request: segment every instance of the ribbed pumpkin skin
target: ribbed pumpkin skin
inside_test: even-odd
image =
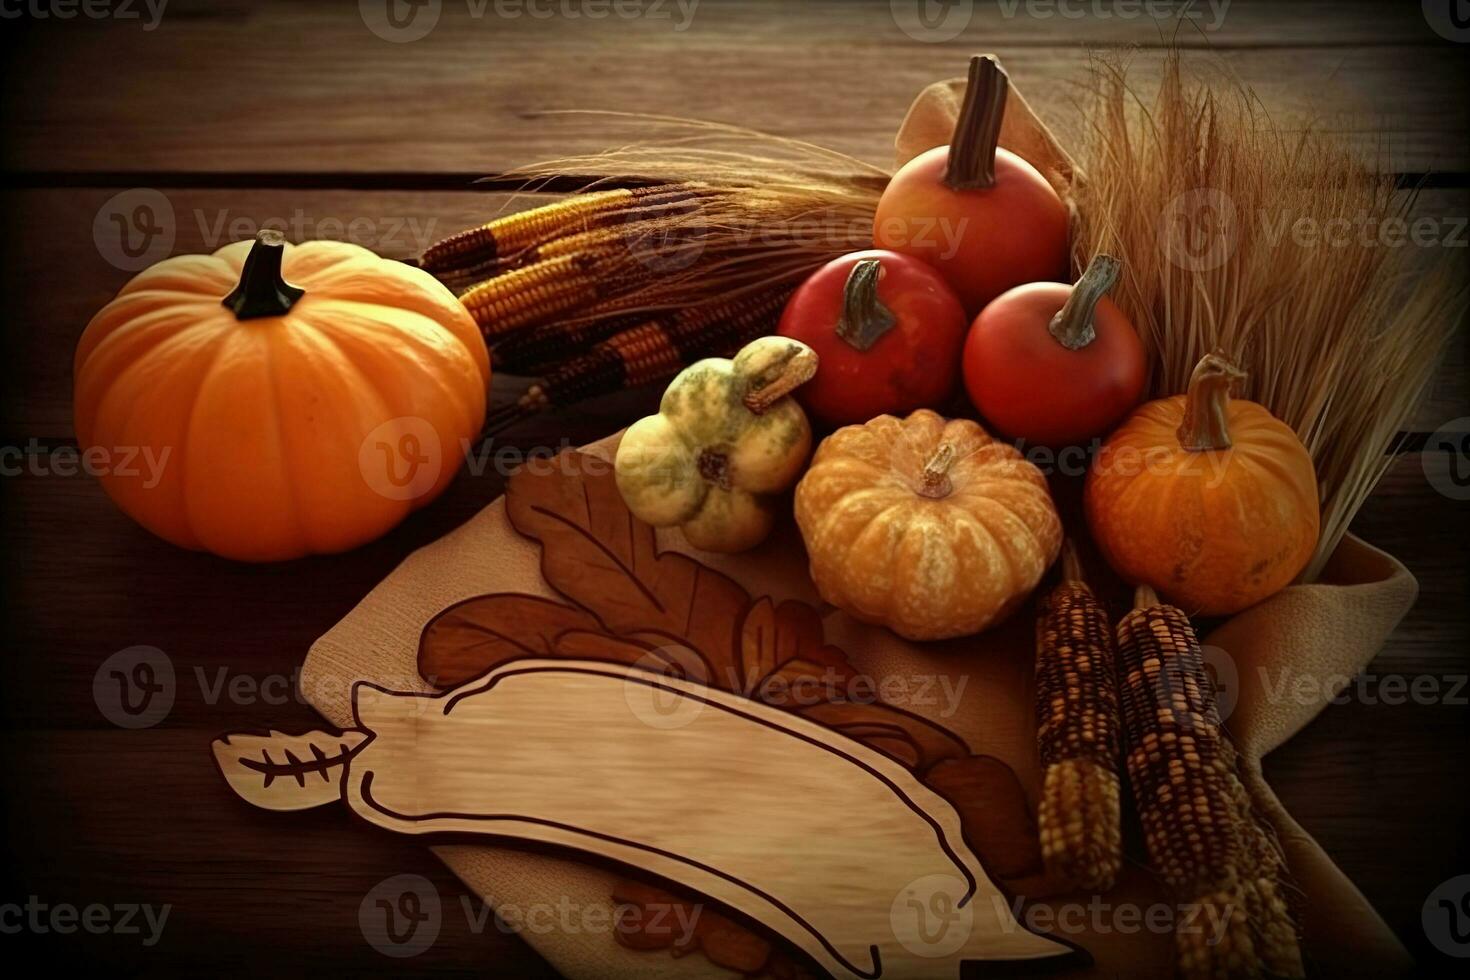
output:
[[[220,301],[235,288],[252,243],[243,240],[212,254],[172,257],[140,273],[88,323],[74,359],[74,419],[82,447],[143,447],[155,454],[168,453],[158,484],[148,487],[147,473],[103,475],[104,489],[129,516],[171,543],[236,559],[266,561],[347,550],[379,536],[440,493],[452,478],[463,455],[461,442],[479,434],[491,369],[484,343],[471,317],[448,290],[426,273],[347,243],[316,242],[286,247],[281,273],[307,293],[285,315],[239,320]],[[407,500],[381,492],[364,460],[374,458],[379,441],[391,452],[405,436],[414,439],[431,432],[438,437],[437,454],[418,440],[425,462]]]
[[[1318,540],[1320,518],[1317,481],[1310,457],[1292,430],[1257,403],[1231,398],[1226,415],[1232,448],[1192,453],[1180,448],[1177,432],[1184,418],[1185,395],[1150,402],[1131,415],[1106,442],[1087,477],[1085,505],[1092,536],[1110,565],[1129,583],[1149,585],[1190,615],[1226,615],[1245,609],[1290,584],[1308,563]]]
[[[751,412],[742,401],[748,382],[747,369],[755,358],[800,350],[811,356],[810,349],[800,342],[777,337],[759,337],[732,358],[705,358],[684,369],[665,390],[658,413],[638,420],[623,433],[615,459],[615,479],[625,503],[636,517],[657,527],[680,526],[687,541],[698,549],[727,553],[749,550],[767,537],[777,517],[779,499],[797,477],[810,452],[811,428],[804,412],[794,398],[782,397],[761,414]],[[722,479],[701,472],[701,462],[717,453]]]
[[[921,410],[903,419],[883,415],[863,425],[844,427],[823,441],[795,494],[795,515],[810,557],[812,578],[822,597],[861,621],[882,624],[909,640],[933,640],[976,633],[1001,620],[1027,597],[1060,552],[1061,526],[1043,475],[1012,446],[996,441],[972,420],[947,421],[932,411]],[[925,464],[945,443],[955,450],[947,474],[951,489],[944,497],[926,497],[921,491]]]

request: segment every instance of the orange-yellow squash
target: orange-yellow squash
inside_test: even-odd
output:
[[[966,420],[947,421],[930,410],[920,410],[901,420],[884,414],[862,425],[844,427],[823,441],[795,494],[795,516],[808,551],[812,578],[822,598],[862,621],[883,624],[907,639],[932,640],[976,633],[1004,618],[1030,594],[1059,553],[1062,528],[1043,475],[1014,447],[994,439],[977,423]]]
[[[1127,582],[1151,586],[1190,615],[1226,615],[1248,607],[1290,584],[1301,572],[1314,552],[1320,528],[1318,487],[1311,457],[1293,431],[1258,403],[1230,397],[1230,391],[1246,377],[1218,353],[1203,357],[1192,374],[1188,393],[1144,404],[1105,443],[1088,475],[1084,504],[1092,534],[1106,560]]]
[[[351,244],[324,241],[288,246],[278,233],[262,232],[256,242],[236,242],[212,254],[172,257],[138,274],[88,325],[75,352],[74,418],[80,445],[117,464],[102,467],[101,483],[120,508],[149,530],[175,544],[241,560],[275,560],[350,549],[380,535],[444,490],[483,421],[490,368],[485,345],[472,318],[449,291],[426,273]]]

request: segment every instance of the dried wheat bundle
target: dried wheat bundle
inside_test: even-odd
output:
[[[812,144],[724,124],[628,114],[630,122],[649,132],[648,139],[613,150],[525,167],[515,174],[531,188],[576,173],[610,174],[560,204],[513,214],[434,245],[422,258],[422,265],[457,290],[486,333],[497,368],[542,376],[519,402],[494,411],[487,428],[500,429],[525,415],[634,384],[660,380],[698,357],[728,353],[774,327],[787,294],[812,271],[834,257],[871,245],[873,213],[888,174],[879,168]]]
[[[1139,95],[1120,62],[1101,58],[1095,65],[1096,98],[1075,201],[1074,259],[1080,267],[1097,252],[1123,256],[1126,273],[1112,296],[1134,320],[1150,352],[1153,391],[1159,395],[1183,392],[1192,367],[1204,353],[1221,348],[1251,375],[1244,393],[1295,428],[1316,461],[1323,506],[1322,538],[1304,577],[1314,579],[1390,461],[1394,436],[1408,421],[1447,341],[1466,312],[1467,289],[1451,258],[1393,240],[1392,231],[1414,207],[1415,194],[1395,191],[1393,178],[1353,155],[1336,140],[1314,131],[1290,133],[1272,123],[1247,89],[1235,82],[1201,84],[1184,80],[1177,52],[1170,54],[1156,96]]]

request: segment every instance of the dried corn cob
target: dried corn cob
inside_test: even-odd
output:
[[[596,191],[573,196],[556,203],[518,212],[456,234],[431,245],[420,258],[420,266],[455,289],[467,286],[533,260],[523,254],[546,242],[593,229],[625,224],[639,217],[663,215],[668,207],[685,204],[698,194],[696,186],[683,184],[665,184],[650,187]]]
[[[635,385],[668,378],[699,357],[731,353],[744,343],[771,330],[790,292],[786,288],[741,295],[727,301],[682,309],[668,316],[650,319],[594,345],[589,351],[567,362],[530,387],[518,401],[491,411],[487,418],[486,431],[491,434],[529,415]]]
[[[632,289],[652,276],[654,270],[638,261],[624,249],[610,247],[598,252],[582,252],[551,259],[509,272],[474,287],[460,297],[490,344],[515,332],[568,314]]]
[[[1068,540],[1063,551],[1061,581],[1042,602],[1036,646],[1036,677],[1037,739],[1044,776],[1038,819],[1043,857],[1048,870],[1077,888],[1105,891],[1111,888],[1121,863],[1119,752],[1120,721],[1113,633],[1105,610],[1084,581],[1074,545]]]
[[[608,303],[584,313],[577,313],[578,319],[569,322],[555,321],[538,325],[512,334],[498,341],[490,350],[496,369],[520,375],[537,375],[553,369],[555,365],[581,353],[600,341],[652,319],[648,314],[619,312]]]
[[[590,260],[582,256],[570,255],[533,265],[494,278],[474,287],[460,297],[488,340],[539,320],[547,319],[596,300],[601,286],[590,270]]]
[[[1215,702],[1213,685],[1196,635],[1186,615],[1178,608],[1160,603],[1152,588],[1140,587],[1134,608],[1118,623],[1117,636],[1126,767],[1152,865],[1184,901],[1186,909],[1176,936],[1179,972],[1186,977],[1299,976],[1303,973],[1295,927],[1282,896],[1284,867],[1266,829],[1258,821],[1237,772],[1238,757],[1224,730]]]

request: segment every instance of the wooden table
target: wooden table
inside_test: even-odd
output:
[[[140,3],[137,17],[50,16],[68,8],[46,3],[5,21],[5,172],[0,277],[6,299],[0,420],[7,645],[0,676],[8,880],[0,902],[172,906],[157,944],[132,934],[24,929],[3,945],[30,944],[57,964],[99,963],[123,970],[363,970],[395,966],[362,940],[357,906],[389,874],[425,875],[447,903],[439,941],[410,964],[416,970],[527,976],[555,975],[522,941],[499,928],[422,846],[352,824],[339,807],[306,813],[287,822],[239,804],[214,773],[206,748],[214,733],[241,727],[312,728],[318,717],[293,695],[292,676],[308,645],[410,552],[465,520],[502,491],[499,475],[462,476],[442,500],[377,543],[346,555],[257,568],[176,550],[133,526],[76,467],[70,407],[71,352],[84,323],[130,275],[118,227],[164,229],[160,253],[206,251],[275,219],[293,239],[352,236],[387,255],[410,258],[430,241],[528,201],[469,183],[533,160],[619,141],[609,120],[546,121],[534,110],[583,106],[709,117],[805,138],[884,164],[906,103],[926,81],[958,72],[972,50],[998,51],[1027,96],[1064,136],[1075,132],[1089,44],[1138,43],[1146,63],[1173,28],[1108,4],[1063,4],[1083,16],[1041,16],[1053,5],[977,3],[964,34],[935,43],[904,34],[885,2],[785,5],[703,0],[688,23],[672,0],[637,20],[598,4],[433,2],[441,16],[425,38],[398,44],[373,34],[356,5],[171,1],[157,25]],[[1401,557],[1421,580],[1421,599],[1370,670],[1375,677],[1438,678],[1442,697],[1426,705],[1353,694],[1268,760],[1268,774],[1285,802],[1419,955],[1434,956],[1420,925],[1420,907],[1436,883],[1469,870],[1465,680],[1470,664],[1464,504],[1436,491],[1427,477],[1466,460],[1408,452],[1397,459],[1353,529]],[[1283,120],[1307,115],[1367,147],[1379,141],[1391,168],[1412,176],[1433,172],[1429,202],[1445,216],[1466,212],[1468,46],[1441,39],[1413,5],[1236,2],[1216,28],[1208,8],[1177,34],[1192,63],[1240,75]],[[135,732],[110,725],[93,699],[93,676],[109,654],[140,643],[164,650],[174,668],[178,695],[165,721]],[[509,435],[520,446],[574,444],[623,425],[639,400],[622,398],[539,420]],[[1464,335],[1454,343],[1412,427],[1421,437],[1469,414]]]

